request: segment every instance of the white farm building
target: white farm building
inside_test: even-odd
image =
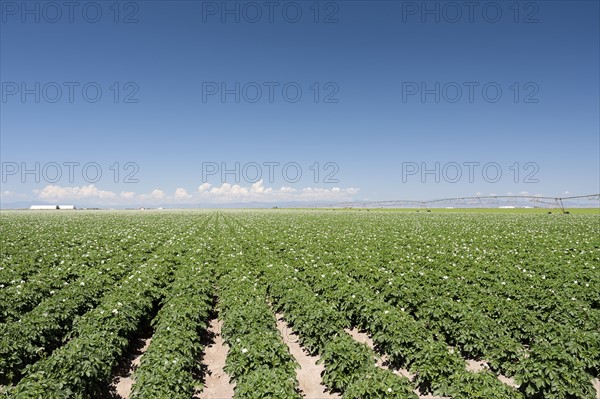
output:
[[[32,205],[29,210],[76,210],[76,209],[75,205]]]

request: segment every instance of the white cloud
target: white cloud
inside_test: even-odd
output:
[[[224,183],[219,186],[213,186],[208,183],[204,183],[198,187],[196,191],[190,192],[184,188],[178,188],[171,194],[167,194],[164,190],[157,188],[148,193],[138,193],[131,191],[122,191],[118,193],[100,189],[92,184],[85,186],[63,187],[56,185],[49,185],[40,190],[33,190],[36,199],[50,202],[61,202],[65,201],[97,205],[154,206],[173,204],[200,204],[242,202],[260,202],[271,203],[285,201],[309,201],[313,202],[326,201],[350,201],[359,192],[359,188],[342,188],[338,187],[326,188],[313,187],[297,188],[286,186],[279,188],[267,187],[262,179],[248,186],[237,184]],[[16,195],[15,193],[5,191],[0,193],[3,199]]]
[[[241,197],[246,196],[249,192],[249,190],[237,184],[233,185],[228,183],[224,183],[219,187],[213,187],[210,191],[211,194],[218,196],[232,196]]]
[[[142,194],[138,197],[142,200],[161,200],[165,198],[166,197],[166,193],[162,190],[158,189],[154,189],[150,194]]]
[[[252,185],[250,191],[252,193],[264,193],[265,191],[264,184],[263,186],[263,181],[262,179],[257,182],[253,184]]]
[[[184,200],[191,199],[192,197],[192,195],[188,193],[186,189],[182,188],[177,188],[174,195],[175,199]]]
[[[270,187],[264,187],[264,180],[259,180],[249,187],[245,187],[237,184],[233,185],[226,183],[215,187],[205,184],[199,187],[199,199],[204,201],[227,202],[247,202],[251,201],[262,202],[289,201],[346,201],[350,199],[360,191],[356,188],[344,188],[334,187],[330,189],[306,187],[299,190],[294,188],[285,186],[278,189]]]
[[[198,187],[198,190],[201,191],[208,191],[213,186],[209,183],[204,183]]]
[[[87,186],[63,187],[56,185],[49,185],[40,190],[33,190],[39,199],[50,201],[69,200],[94,199],[105,200],[110,200],[115,198],[116,194],[113,192],[98,189],[95,185],[91,184]]]
[[[136,195],[135,192],[121,192],[120,195],[120,197],[127,199],[131,199],[135,198]]]

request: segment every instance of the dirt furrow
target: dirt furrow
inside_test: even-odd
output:
[[[152,338],[140,339],[139,349],[129,358],[129,362],[123,373],[119,375],[113,380],[113,384],[116,395],[117,398],[128,399],[131,393],[134,381],[132,377],[135,370],[139,366],[143,355],[149,347]]]
[[[374,344],[372,339],[365,333],[359,331],[355,328],[351,329],[346,329],[346,332],[352,336],[357,342],[364,343],[373,350],[374,348]],[[392,369],[391,370],[393,373],[404,376],[412,380],[414,375],[407,370],[403,369],[398,370]],[[420,399],[452,399],[447,397],[442,396],[428,395],[421,395],[417,390],[413,391],[418,395]],[[387,360],[385,356],[377,357],[377,363],[378,367],[385,369],[390,369],[386,364],[386,360]]]
[[[292,331],[283,318],[282,314],[276,314],[277,320],[277,327],[280,332],[292,355],[301,366],[297,371],[297,379],[299,383],[299,387],[303,396],[308,399],[320,399],[341,398],[339,394],[327,392],[326,388],[322,383],[321,374],[324,369],[323,364],[316,364],[319,359],[319,356],[312,356],[303,350],[298,341],[297,335]]]
[[[210,322],[208,332],[208,336],[212,338],[212,342],[208,343],[205,347],[202,363],[202,367],[206,370],[204,378],[204,387],[201,392],[198,392],[192,397],[196,399],[218,399],[232,398],[234,395],[234,384],[230,382],[229,376],[224,370],[229,347],[223,340],[221,333],[222,322],[214,317]]]

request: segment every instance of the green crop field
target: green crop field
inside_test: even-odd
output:
[[[290,353],[288,338],[278,331],[276,314],[281,314],[306,352],[319,357],[325,368],[320,378],[329,391],[350,398],[413,398],[429,394],[455,398],[597,398],[595,386],[600,373],[600,215],[596,212],[569,215],[526,212],[394,212],[387,210],[273,210],[0,212],[0,396],[10,398],[101,398],[141,331],[150,329],[151,340],[132,376],[131,398],[187,398],[202,394],[205,373],[199,362],[205,352],[209,321],[216,316],[222,323],[221,335],[229,348],[225,366],[238,398],[300,398],[297,361]],[[359,331],[371,338],[373,347],[359,342],[348,331]],[[477,371],[467,366],[475,362],[481,366]]]

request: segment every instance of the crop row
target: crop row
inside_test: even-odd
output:
[[[233,267],[219,279],[219,297],[220,317],[223,321],[222,334],[230,349],[227,355],[225,370],[235,382],[235,392],[236,398],[258,399],[275,397],[285,399],[300,399],[295,371],[298,366],[288,349],[276,327],[276,321],[268,304],[264,287],[260,285],[251,270],[238,269]]]
[[[3,233],[0,237],[0,246],[3,250],[0,254],[0,285],[8,285],[18,283],[33,274],[39,272],[41,268],[48,266],[59,266],[64,259],[61,255],[65,246],[69,246],[76,257],[79,247],[68,243],[75,243],[78,235],[72,234],[77,230],[71,221],[62,220],[63,228],[57,228],[58,220],[47,220],[43,221],[34,215],[16,214],[8,216],[0,213],[0,220],[3,226]],[[92,240],[94,238],[91,234],[88,239]]]
[[[226,368],[236,385],[236,398],[299,397],[294,361],[277,329],[274,314],[278,310],[297,333],[306,351],[320,355],[325,367],[323,383],[348,398],[415,397],[413,390],[462,398],[592,399],[594,395],[590,379],[600,374],[600,241],[600,228],[596,216],[559,218],[500,215],[459,215],[403,214],[379,211],[360,212],[267,210],[263,211],[110,213],[102,214],[21,214],[0,220],[2,228],[0,266],[0,330],[0,384],[17,384],[7,389],[8,397],[96,397],[110,378],[114,367],[142,322],[161,307],[153,322],[154,336],[134,376],[133,397],[189,397],[215,285],[225,341],[230,345]],[[355,341],[344,329],[357,327],[372,336],[376,351],[387,358],[391,369],[405,369],[415,376],[412,381],[375,365],[375,351]],[[467,372],[465,358],[486,361],[492,370]],[[511,377],[520,385],[517,391],[497,379],[498,372]]]
[[[207,322],[212,305],[213,287],[212,270],[209,263],[197,265],[181,265],[175,273],[175,278],[162,302],[162,306],[153,320],[154,332],[150,346],[141,358],[141,364],[134,374],[134,382],[131,398],[141,399],[168,398],[188,398],[192,396],[196,381],[193,376],[197,368],[197,359],[202,349],[201,336],[206,333]]]
[[[363,288],[374,290],[383,298],[394,306],[404,308],[418,319],[423,321],[428,327],[443,333],[447,342],[458,347],[464,353],[471,357],[488,359],[492,368],[512,376],[522,383],[522,389],[530,395],[542,393],[547,397],[558,397],[569,394],[581,397],[593,397],[593,388],[590,381],[592,375],[597,375],[600,359],[596,354],[600,353],[600,336],[598,332],[588,331],[553,323],[543,323],[530,317],[521,307],[504,307],[492,299],[475,302],[466,300],[458,301],[442,296],[435,296],[435,290],[425,298],[419,286],[410,286],[400,277],[373,277],[379,274],[356,268],[346,268],[352,271],[354,276],[358,275],[374,284]],[[515,339],[519,336],[511,327],[520,319],[523,325],[530,321],[532,339],[525,341]],[[418,303],[415,298],[422,298]]]
[[[175,266],[181,258],[177,249],[161,246],[155,246],[158,252],[152,253],[139,252],[129,259],[129,264],[121,263],[115,264],[108,262],[101,268],[90,268],[85,275],[57,292],[51,292],[49,296],[31,311],[22,315],[18,321],[0,324],[0,381],[13,383],[19,379],[24,366],[32,363],[41,358],[49,355],[55,349],[62,344],[63,339],[70,330],[74,320],[81,315],[92,309],[103,300],[102,295],[110,296],[116,285],[121,285],[129,279],[137,278],[137,264],[148,258],[153,262]]]
[[[16,387],[8,392],[8,397],[19,398],[65,398],[69,397],[80,398],[95,396],[110,377],[112,368],[128,344],[129,337],[137,330],[141,320],[148,315],[154,304],[160,297],[164,286],[169,280],[170,267],[161,263],[151,263],[140,266],[132,279],[127,278],[108,296],[104,298],[99,305],[76,321],[67,343],[53,352],[51,356],[40,360],[25,370],[25,374]]]
[[[600,333],[554,323],[544,323],[534,318],[521,307],[499,303],[489,296],[484,296],[476,302],[469,300],[458,301],[436,292],[434,284],[426,284],[429,290],[423,290],[421,285],[412,284],[402,276],[390,275],[384,271],[349,265],[344,269],[353,276],[365,281],[361,288],[374,291],[383,299],[422,320],[427,327],[442,332],[447,342],[458,347],[467,356],[489,360],[492,367],[516,378],[523,382],[523,389],[530,394],[543,391],[548,397],[553,392],[577,394],[583,397],[593,395],[590,377],[597,374],[600,358],[594,354],[600,353]],[[533,338],[524,342],[515,338],[523,338],[512,329],[513,324],[507,320],[521,321],[522,325],[529,319]]]
[[[75,231],[61,230],[54,232],[44,230],[24,237],[19,241],[20,245],[26,245],[23,241],[35,243],[38,239],[35,250],[36,256],[35,267],[27,273],[20,274],[17,278],[14,274],[25,266],[22,262],[12,262],[1,272],[10,271],[13,275],[13,279],[0,286],[0,322],[16,321],[22,314],[31,310],[43,300],[74,283],[80,283],[77,279],[88,278],[100,271],[104,273],[114,273],[118,276],[122,269],[121,264],[138,264],[147,260],[174,231],[168,228],[158,230],[153,227],[151,235],[144,231],[145,224],[137,224],[130,228],[125,224],[122,230],[110,229],[111,223],[94,224],[91,228],[84,225],[87,217],[77,223],[69,223]],[[173,229],[181,229],[181,226],[174,225]],[[108,227],[104,232],[101,227]]]
[[[348,262],[345,252],[349,246],[340,246],[342,253],[338,250],[327,251],[327,241],[315,242],[319,235],[302,232],[291,238],[288,230],[276,231],[277,237],[276,242],[265,240],[276,253],[296,265],[317,265],[324,267],[324,259],[333,261],[328,268],[336,270],[343,269],[368,282],[367,286],[356,286],[357,291],[370,290],[396,307],[402,309],[423,321],[422,327],[440,331],[447,342],[458,347],[463,353],[471,357],[486,357],[494,367],[510,375],[516,374],[522,385],[522,390],[529,395],[543,393],[549,397],[561,397],[565,395],[578,395],[582,397],[593,397],[593,390],[590,381],[592,375],[597,375],[600,348],[598,332],[574,329],[551,322],[543,323],[534,317],[532,322],[536,327],[531,349],[526,352],[523,345],[514,339],[515,333],[509,329],[504,320],[517,320],[515,313],[487,314],[479,309],[489,309],[497,312],[499,307],[490,295],[481,295],[478,302],[456,299],[437,289],[441,285],[438,281],[444,282],[447,291],[449,278],[436,270],[418,273],[405,270],[396,273],[389,267],[370,267],[368,261],[374,252],[368,251],[367,256]],[[506,301],[514,312],[521,316],[520,321],[531,320],[532,313],[518,307],[518,302]],[[582,323],[589,329],[598,324],[588,319]],[[422,277],[429,275],[436,277],[429,280],[425,278],[411,280],[410,274]],[[280,251],[292,239],[291,251]],[[339,298],[338,293],[332,293],[332,299]],[[370,309],[362,309],[368,314]]]
[[[80,279],[75,283],[48,298],[30,312],[23,315],[19,321],[0,325],[0,380],[7,382],[13,382],[19,378],[24,367],[49,354],[62,343],[62,339],[71,328],[74,319],[79,315],[83,314],[93,308],[101,299],[102,293],[110,289],[118,280],[107,274],[99,274],[93,276]],[[121,274],[125,273],[128,269],[121,267]]]
[[[377,366],[375,354],[364,344],[358,343],[344,331],[347,321],[338,311],[315,296],[307,285],[294,278],[281,273],[273,265],[269,265],[264,277],[269,286],[269,293],[278,311],[282,312],[289,325],[299,333],[300,343],[312,354],[321,354],[325,367],[323,382],[330,390],[342,392],[347,399],[370,398],[414,398],[418,397],[412,392],[413,387],[409,380]]]

